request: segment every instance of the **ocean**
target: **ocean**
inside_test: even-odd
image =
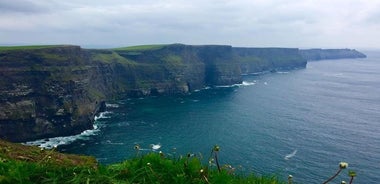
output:
[[[293,175],[293,182],[298,183],[321,183],[338,171],[340,161],[348,162],[349,166],[334,182],[339,184],[341,180],[349,181],[348,170],[354,170],[358,174],[353,183],[377,183],[380,179],[379,171],[380,167],[380,51],[368,51],[366,59],[346,59],[309,62],[305,69],[262,74],[254,76],[244,76],[244,83],[239,85],[208,87],[186,96],[167,96],[132,99],[122,99],[118,101],[107,102],[107,111],[96,118],[94,128],[76,136],[54,138],[49,140],[42,140],[30,143],[48,147],[59,145],[58,149],[63,152],[83,154],[95,156],[101,163],[108,164],[119,162],[135,156],[134,146],[138,144],[149,153],[152,145],[160,145],[159,150],[166,154],[175,156],[193,153],[203,158],[207,162],[212,148],[216,144],[221,147],[219,158],[221,164],[231,164],[240,173],[253,172],[260,175],[268,175],[275,174],[286,181],[289,174]]]

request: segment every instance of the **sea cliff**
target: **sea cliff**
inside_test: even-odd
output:
[[[364,58],[367,56],[366,55],[354,49],[303,49],[305,50],[300,50],[300,54],[306,59],[310,61],[317,60],[333,59],[352,58]]]
[[[84,49],[78,46],[65,45],[49,46],[38,46],[0,47],[0,138],[12,141],[20,142],[42,138],[77,134],[92,127],[94,116],[105,108],[105,101],[125,97],[139,97],[153,95],[183,95],[208,86],[237,84],[242,82],[242,74],[249,74],[266,71],[295,69],[306,67],[305,52],[298,49],[280,48],[236,48],[226,45],[203,45],[197,46],[178,44],[170,45],[160,45],[140,46],[112,49]]]

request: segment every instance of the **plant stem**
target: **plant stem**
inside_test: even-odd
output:
[[[333,176],[323,183],[324,184],[326,184],[332,180],[337,176],[340,175],[338,174],[342,171],[341,167],[334,176]]]
[[[214,154],[215,158],[215,161],[217,165],[218,171],[221,172],[220,166],[218,161],[217,152],[214,152],[215,156]]]
[[[352,175],[349,183],[350,184],[352,184],[354,177]]]

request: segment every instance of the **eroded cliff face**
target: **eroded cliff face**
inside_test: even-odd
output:
[[[305,68],[307,63],[306,59],[302,57],[299,53],[299,49],[293,48],[234,48],[233,50],[235,55],[236,61],[240,64],[241,70],[243,74],[249,74],[261,72],[265,71],[282,70],[288,70],[298,68]]]
[[[0,138],[15,141],[21,141],[54,136],[70,135],[79,133],[84,130],[91,128],[94,114],[101,108],[102,99],[90,90],[94,84],[92,79],[94,71],[94,67],[89,60],[86,52],[82,52],[82,48],[75,46],[60,46],[51,48],[39,49],[13,50],[0,51]]]
[[[52,46],[40,48],[29,48],[21,49],[5,48],[0,49],[0,138],[15,141],[24,141],[42,138],[76,134],[92,127],[94,115],[104,107],[104,101],[108,99],[116,99],[123,96],[136,97],[151,95],[171,95],[186,94],[190,92],[207,86],[236,84],[242,82],[241,74],[259,72],[267,70],[300,68],[306,66],[306,61],[298,53],[298,49],[265,48],[261,49],[249,48],[234,48],[230,46],[211,45],[197,46],[174,44],[147,49],[141,48],[134,49],[94,50],[82,49],[77,46]]]
[[[52,48],[42,49],[12,50],[0,52],[0,137],[8,140],[17,141],[21,141],[39,138],[75,134],[90,128],[94,114],[101,106],[101,99],[90,91],[92,85],[91,74],[91,70],[93,66],[89,61],[87,54],[78,47],[74,46],[61,46]]]

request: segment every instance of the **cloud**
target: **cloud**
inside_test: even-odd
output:
[[[44,11],[44,8],[39,6],[32,2],[27,0],[14,0],[10,1],[0,1],[0,11],[3,13],[34,13]]]
[[[89,44],[126,45],[154,43],[170,43],[179,42],[191,44],[230,44],[240,46],[277,46],[300,47],[314,47],[365,46],[367,41],[371,45],[380,45],[373,42],[369,36],[380,36],[377,32],[380,15],[378,11],[380,3],[370,0],[318,0],[306,0],[302,1],[284,0],[238,0],[234,1],[220,0],[195,0],[191,1],[179,0],[164,0],[160,1],[146,0],[135,1],[127,0],[92,0],[62,1],[54,0],[38,1],[14,0],[7,2],[0,2],[0,34],[2,42],[27,43],[57,43],[61,42],[85,45]],[[351,35],[359,36],[363,38],[356,38]]]

